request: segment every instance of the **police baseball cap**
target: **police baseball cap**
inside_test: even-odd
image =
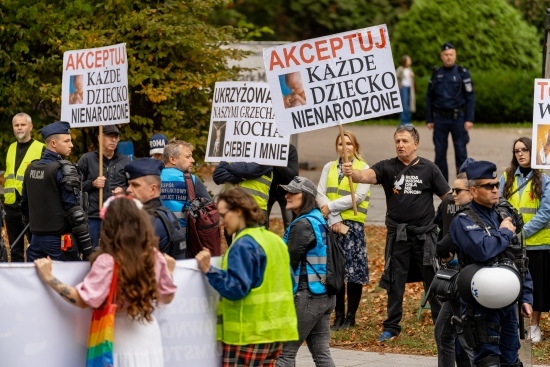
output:
[[[164,166],[162,162],[158,160],[149,158],[141,158],[136,160],[135,160],[124,166],[124,173],[127,179],[132,180],[144,176],[151,175],[155,175],[160,176],[162,170]]]
[[[494,163],[487,161],[474,161],[467,164],[463,167],[463,171],[466,173],[468,180],[481,179],[493,179],[497,177],[497,172],[496,166]]]
[[[283,190],[290,193],[298,193],[300,192],[307,193],[316,197],[317,195],[317,189],[314,183],[310,180],[304,177],[297,176],[287,185],[279,185],[278,190],[282,189]]]
[[[168,140],[166,136],[162,134],[156,134],[151,137],[149,141],[150,151],[150,157],[154,154],[163,154],[165,146],[168,144]]]
[[[115,134],[120,135],[120,132],[116,125],[107,125],[103,126],[103,133],[104,135]]]
[[[445,51],[451,49],[455,49],[455,48],[451,43],[447,42],[445,42],[442,46],[442,47],[441,51]]]
[[[41,134],[43,137],[45,139],[52,135],[57,134],[70,134],[70,125],[68,122],[62,121],[58,121],[45,126],[40,130]]]

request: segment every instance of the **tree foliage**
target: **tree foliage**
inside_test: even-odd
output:
[[[205,148],[212,92],[215,81],[234,79],[238,69],[226,66],[228,58],[239,59],[243,53],[222,46],[235,42],[240,36],[235,28],[214,26],[207,21],[213,6],[219,6],[222,0],[168,0],[155,2],[127,0],[74,0],[39,2],[28,0],[3,0],[0,5],[0,117],[4,128],[0,133],[0,145],[3,150],[14,140],[11,127],[11,119],[16,112],[24,111],[32,116],[36,129],[59,118],[63,51],[126,43],[129,65],[128,73],[131,121],[122,131],[122,138],[134,141],[137,156],[148,154],[148,139],[155,131],[190,142],[200,149],[197,156],[201,156]],[[86,151],[91,141],[92,129],[76,129],[77,154]]]
[[[475,0],[416,0],[408,12],[402,15],[391,38],[396,60],[403,54],[409,54],[412,58],[415,72],[420,75],[430,75],[433,67],[440,64],[439,55],[443,43],[449,41],[456,47],[458,57],[457,62],[473,70],[523,70],[532,71],[540,68],[542,57],[541,50],[535,28],[527,24],[522,18],[521,14],[504,0],[486,0],[482,2]]]
[[[258,38],[263,40],[294,41],[308,39],[370,26],[386,23],[390,29],[399,14],[408,8],[410,0],[283,0],[232,0],[227,7],[220,8],[215,12],[214,17],[219,24],[231,24],[237,26],[243,19],[250,23],[272,29],[274,33],[264,33]]]

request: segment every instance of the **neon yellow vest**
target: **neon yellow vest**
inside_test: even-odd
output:
[[[540,199],[533,198],[532,193],[532,181],[526,184],[520,197],[519,191],[513,194],[508,200],[513,207],[517,209],[522,216],[525,223],[528,223],[535,215],[540,205]],[[550,244],[550,224],[547,224],[545,227],[526,239],[525,243],[529,246],[546,245]],[[517,180],[515,179],[511,190],[513,191],[517,189]],[[507,176],[505,172],[504,176],[505,180]]]
[[[351,194],[349,181],[346,177],[338,184],[338,160],[333,162],[327,177],[327,185],[326,194],[328,199],[332,201]],[[340,213],[343,220],[352,220],[361,223],[365,223],[370,197],[370,190],[369,190],[364,200],[357,204],[357,215],[354,215],[353,208],[348,209]],[[355,158],[352,165],[353,169],[362,170],[365,164],[365,162]],[[354,182],[354,190],[356,190],[358,184]]]
[[[299,339],[296,313],[293,298],[290,261],[287,247],[280,237],[262,227],[244,228],[235,238],[234,243],[241,237],[249,235],[261,246],[266,255],[267,261],[262,283],[259,287],[251,289],[250,293],[242,299],[237,301],[231,301],[222,297],[218,306],[217,339],[229,345],[241,345],[293,341]],[[228,270],[228,256],[235,244],[233,244],[222,259],[222,270]]]
[[[267,174],[269,175],[264,175],[258,178],[254,179],[247,180],[240,183],[238,185],[247,191],[254,199],[260,208],[265,211],[267,210],[267,205],[269,197],[269,192],[272,180],[272,173]]]
[[[22,194],[22,190],[24,175],[27,167],[33,160],[40,159],[44,145],[44,144],[35,140],[29,147],[16,173],[14,172],[17,146],[17,141],[11,144],[8,150],[6,162],[5,181],[4,189],[5,195],[5,204],[14,204],[16,200],[16,189],[20,196]]]

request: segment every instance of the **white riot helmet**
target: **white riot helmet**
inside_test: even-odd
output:
[[[514,263],[510,259],[495,263],[490,266],[484,266],[477,264],[469,265],[460,271],[458,281],[458,288],[460,296],[468,303],[476,302],[482,306],[491,309],[497,309],[506,307],[516,302],[522,293],[522,281],[521,276]]]

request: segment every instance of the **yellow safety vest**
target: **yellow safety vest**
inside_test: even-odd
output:
[[[333,201],[340,198],[351,194],[350,186],[347,177],[338,182],[338,160],[333,162],[327,177],[327,185],[326,194],[329,200]],[[343,220],[350,220],[362,223],[366,220],[370,197],[370,190],[369,190],[364,200],[357,204],[357,215],[354,215],[353,208],[348,209],[340,213]],[[362,170],[365,164],[365,162],[358,159],[354,159],[352,166],[353,169]],[[354,190],[356,190],[358,184],[354,182]]]
[[[269,197],[269,192],[272,181],[272,173],[269,173],[258,178],[247,180],[239,183],[238,185],[247,191],[254,199],[260,208],[265,211],[267,210],[267,205]]]
[[[221,266],[223,270],[227,270],[229,253],[231,252],[239,238],[249,234],[264,250],[267,259],[262,284],[256,288],[251,289],[250,293],[241,300],[233,301],[223,298],[219,301],[218,312],[217,339],[229,345],[242,345],[292,341],[299,340],[297,319],[292,290],[291,270],[289,256],[287,247],[280,237],[262,227],[244,228],[236,237],[232,245],[223,257]]]
[[[532,180],[525,185],[520,198],[519,191],[515,192],[508,200],[511,205],[519,211],[523,218],[524,223],[528,223],[535,215],[540,205],[540,199],[532,197]],[[525,240],[526,245],[530,246],[545,245],[550,244],[550,224],[546,224],[546,226]],[[513,191],[517,189],[517,180],[515,179],[511,190]],[[504,176],[505,180],[507,176],[505,172]]]
[[[16,189],[20,196],[22,194],[22,190],[24,175],[28,166],[33,160],[40,159],[44,146],[44,144],[35,140],[29,147],[16,173],[14,170],[15,168],[16,153],[17,147],[17,141],[11,144],[8,150],[6,162],[5,181],[4,189],[5,195],[5,204],[14,204],[16,200]]]

